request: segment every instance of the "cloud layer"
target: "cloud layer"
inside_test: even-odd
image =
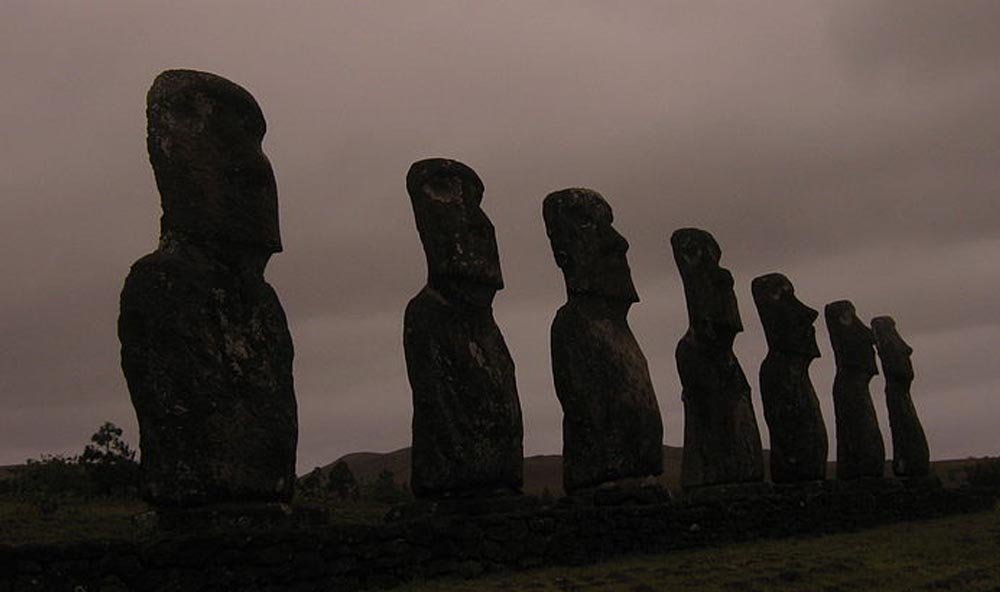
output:
[[[565,294],[540,221],[541,199],[552,190],[583,185],[602,192],[615,210],[616,226],[631,242],[630,260],[641,299],[629,318],[649,361],[670,444],[680,444],[684,425],[672,349],[687,326],[683,295],[666,240],[677,226],[700,226],[714,233],[736,280],[746,332],[736,342],[764,429],[755,377],[766,348],[748,289],[752,277],[776,270],[789,275],[803,301],[818,309],[831,300],[852,298],[862,318],[891,313],[915,351],[914,396],[936,458],[1000,453],[994,425],[999,415],[1000,366],[994,360],[1000,340],[997,259],[1000,255],[1000,116],[1000,10],[995,2],[788,2],[631,2],[620,8],[597,2],[501,3],[297,3],[279,8],[268,2],[72,5],[14,1],[0,7],[0,72],[8,83],[0,99],[2,194],[0,267],[6,270],[0,312],[3,349],[0,358],[0,465],[45,452],[75,452],[103,420],[111,419],[136,438],[136,423],[118,366],[117,295],[130,263],[156,246],[159,202],[145,153],[144,94],[158,71],[176,66],[213,71],[244,85],[258,98],[269,124],[265,145],[278,179],[285,252],[273,258],[267,274],[287,308],[297,352],[295,369],[301,426],[299,464],[303,471],[355,450],[386,450],[408,445],[411,410],[401,347],[402,307],[424,282],[424,263],[403,182],[409,163],[428,156],[456,157],[476,169],[487,185],[484,205],[497,229],[507,288],[496,300],[496,315],[517,364],[528,454],[559,452],[561,414],[551,385],[547,327]],[[814,364],[813,376],[832,438],[832,354],[822,320],[817,330],[823,357]],[[888,441],[881,379],[871,384]]]

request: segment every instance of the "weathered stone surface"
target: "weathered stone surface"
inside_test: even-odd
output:
[[[778,272],[756,277],[751,284],[754,301],[763,326],[769,350],[760,368],[759,378],[764,414],[769,429],[771,479],[776,483],[787,483],[825,479],[828,452],[828,439],[818,399],[809,375],[809,365],[820,356],[813,325],[819,313],[799,301],[788,278]]]
[[[838,479],[855,479],[867,477],[882,477],[884,472],[885,454],[883,441],[869,389],[869,382],[878,372],[875,363],[874,338],[872,332],[857,316],[853,304],[845,299],[828,304],[825,308],[825,319],[835,356],[836,372],[833,388],[837,445],[837,463],[836,474]]]
[[[627,311],[638,300],[626,256],[629,244],[612,226],[612,210],[600,194],[587,189],[567,189],[547,195],[543,205],[543,217],[556,261],[564,274],[568,300],[558,311],[551,327],[551,351],[555,390],[563,410],[563,483],[567,493],[630,477],[643,477],[662,473],[662,421],[645,358],[627,322]]]
[[[677,346],[676,359],[682,387],[685,416],[684,450],[681,482],[686,487],[757,481],[763,480],[763,461],[760,435],[750,398],[750,387],[732,348],[735,337],[743,328],[729,270],[720,267],[721,249],[709,232],[693,228],[684,228],[674,232],[671,238],[673,253],[683,282],[689,317],[689,328]]]
[[[513,362],[493,315],[492,300],[503,284],[493,226],[480,206],[484,188],[474,170],[454,160],[430,159],[414,163],[407,176],[407,187],[429,270],[427,285],[407,304],[404,322],[404,351],[414,401],[411,490],[420,498],[519,492],[522,485],[523,431]]]
[[[893,449],[893,472],[897,477],[916,478],[926,477],[930,472],[930,456],[927,440],[910,394],[910,389],[914,376],[911,359],[912,349],[898,333],[894,319],[888,316],[881,316],[873,319],[871,323],[877,350],[885,380],[885,390]]]
[[[164,506],[186,506],[229,501],[286,501],[292,494],[297,436],[297,418],[292,375],[293,348],[286,318],[275,291],[262,277],[270,255],[281,251],[275,182],[271,167],[260,146],[266,127],[259,106],[247,91],[215,74],[173,69],[158,76],[147,96],[148,148],[163,206],[159,249],[134,263],[121,293],[119,325],[122,365],[139,422],[143,492],[150,502]]]

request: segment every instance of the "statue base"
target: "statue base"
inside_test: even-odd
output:
[[[933,473],[925,476],[915,477],[904,477],[900,476],[896,478],[903,486],[909,489],[940,489],[944,487],[941,480],[937,475]]]
[[[559,505],[566,506],[611,506],[650,505],[668,503],[672,500],[669,490],[665,488],[653,477],[643,477],[641,478],[629,478],[606,482],[594,487],[580,489],[559,500]]]
[[[140,538],[161,533],[168,534],[257,530],[294,529],[326,525],[328,521],[327,509],[316,506],[293,506],[283,503],[234,502],[187,508],[159,508],[133,517],[133,538]]]
[[[822,494],[830,490],[829,481],[825,480],[806,481],[781,483],[773,483],[773,493],[777,495],[796,497],[809,497]]]
[[[518,493],[502,493],[489,495],[475,495],[421,499],[397,505],[391,508],[384,518],[384,522],[406,521],[445,516],[477,516],[495,514],[503,514],[535,510],[541,506],[538,498]]]
[[[760,482],[749,482],[713,485],[700,486],[685,488],[683,493],[685,501],[692,504],[707,503],[722,501],[732,501],[763,496],[770,494],[775,490],[770,482],[758,481]]]
[[[900,481],[892,478],[878,477],[861,477],[852,479],[833,479],[825,482],[828,489],[835,492],[844,491],[855,491],[864,490],[869,491],[882,492],[901,489],[903,485]]]

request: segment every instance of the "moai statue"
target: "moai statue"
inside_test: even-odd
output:
[[[878,372],[875,362],[874,338],[872,332],[857,316],[853,304],[845,299],[828,304],[825,309],[825,319],[835,356],[836,372],[833,388],[837,445],[837,457],[836,474],[838,479],[847,480],[869,477],[880,478],[884,473],[885,455],[884,446],[869,388],[870,381]]]
[[[555,389],[563,410],[563,483],[567,494],[626,478],[655,476],[662,473],[662,449],[663,427],[646,360],[627,322],[628,309],[639,299],[632,281],[626,254],[629,243],[612,227],[613,211],[599,193],[586,189],[566,189],[548,195],[543,203],[543,217],[556,262],[564,274],[568,301],[558,310],[551,328],[551,352]]]
[[[814,324],[819,312],[798,301],[789,278],[779,273],[772,273],[755,278],[751,285],[754,301],[762,323],[769,350],[760,368],[759,378],[764,414],[769,429],[771,446],[770,457],[771,478],[774,483],[790,483],[825,479],[828,450],[827,434],[818,399],[809,375],[809,366],[820,354],[816,340]]]
[[[262,274],[271,255],[281,251],[276,186],[272,168],[260,145],[266,129],[261,109],[248,91],[222,77],[202,72],[172,69],[157,76],[147,96],[148,150],[162,202],[159,247],[133,264],[122,291],[118,327],[122,366],[139,422],[143,495],[156,506],[177,507],[229,501],[289,501],[295,480],[297,417],[292,374],[293,347],[282,305]]]
[[[929,446],[910,394],[910,388],[914,375],[911,359],[912,349],[898,334],[894,318],[887,316],[873,318],[871,325],[885,380],[885,389],[893,449],[893,472],[897,477],[912,478],[928,477],[930,470]]]
[[[732,349],[735,337],[743,329],[733,286],[733,278],[729,270],[719,266],[721,248],[707,231],[685,227],[674,232],[671,238],[673,253],[683,282],[690,327],[678,344],[676,358],[683,394],[685,417],[684,447],[681,480],[684,487],[754,482],[762,481],[764,476],[760,435],[750,398],[750,386]]]
[[[430,159],[413,164],[407,176],[407,187],[428,266],[428,283],[407,305],[404,322],[404,351],[413,400],[411,488],[416,497],[429,498],[476,496],[519,492],[522,485],[522,421],[512,359],[493,316],[492,301],[503,284],[493,225],[480,207],[485,186],[472,168],[454,160]]]

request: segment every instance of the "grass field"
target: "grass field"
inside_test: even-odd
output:
[[[740,544],[653,556],[636,556],[587,567],[541,569],[469,580],[439,580],[396,588],[401,592],[459,591],[602,592],[652,592],[656,591],[743,592],[813,592],[950,590],[968,592],[1000,591],[1000,513],[996,511],[921,522],[907,523],[855,533]]]
[[[59,502],[54,512],[44,516],[37,504],[10,498],[0,497],[0,544],[14,545],[60,543],[97,539],[110,540],[133,540],[137,536],[148,540],[148,529],[143,524],[144,514],[151,510],[148,505],[138,500],[121,500],[104,498],[84,499],[66,499]],[[383,517],[390,508],[387,504],[365,501],[343,504],[329,504],[327,508],[330,524],[381,524]]]
[[[92,539],[127,540],[132,536],[132,518],[149,508],[140,501],[96,500],[74,500],[62,501],[51,515],[43,515],[36,504],[21,501],[0,499],[0,544],[18,545],[68,542]]]
[[[894,525],[855,533],[739,544],[652,556],[634,556],[588,567],[550,568],[490,576],[474,580],[439,580],[396,588],[403,592],[457,591],[612,592],[693,591],[715,592],[804,591],[838,592],[872,590],[899,591],[922,590],[989,591],[1000,592],[1000,511]],[[90,539],[128,539],[132,531],[132,518],[147,509],[143,503],[104,501],[62,503],[51,517],[42,517],[33,504],[5,501],[0,504],[0,544],[51,543]],[[333,521],[351,523],[368,522],[382,509],[360,506],[349,511],[341,510]]]

